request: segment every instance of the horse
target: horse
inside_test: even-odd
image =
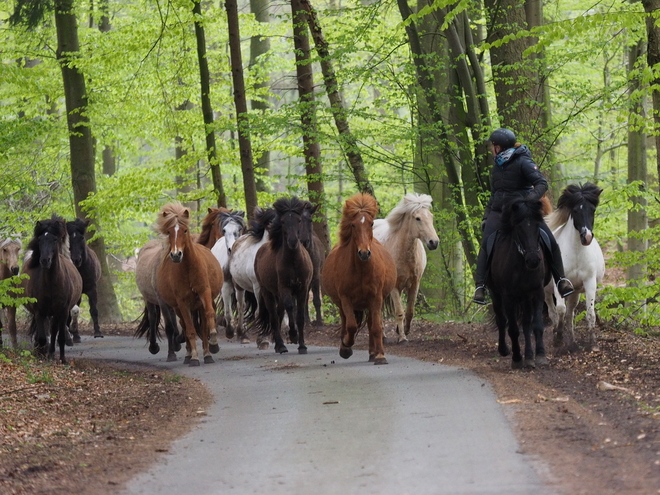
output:
[[[87,244],[85,238],[86,230],[89,224],[89,220],[77,219],[67,222],[66,226],[69,239],[69,245],[71,260],[79,271],[83,281],[83,287],[82,291],[88,298],[90,309],[90,313],[93,323],[95,338],[103,338],[104,336],[100,329],[97,305],[98,299],[97,286],[101,276],[101,265],[96,254]],[[71,332],[74,343],[80,343],[81,339],[77,329],[77,325],[71,325]],[[81,302],[80,300],[77,303],[78,307]]]
[[[548,363],[543,342],[543,312],[544,287],[551,279],[549,264],[543,250],[540,228],[543,221],[542,201],[533,199],[517,198],[505,205],[502,212],[501,225],[495,236],[486,283],[491,295],[496,322],[499,332],[498,350],[501,356],[508,356],[511,352],[506,342],[507,328],[512,346],[512,369],[527,367],[544,366]],[[522,327],[525,342],[523,362],[519,342],[519,325]],[[535,349],[532,345],[532,333],[535,338]]]
[[[189,231],[190,212],[179,203],[168,203],[162,207],[157,219],[156,230],[162,237],[168,254],[162,259],[156,274],[156,289],[163,301],[174,309],[181,323],[186,338],[187,350],[184,362],[192,366],[200,366],[196,342],[196,334],[200,335],[203,347],[204,361],[207,364],[215,362],[211,354],[219,351],[215,321],[215,299],[219,294],[223,281],[222,269],[210,250],[204,246],[194,242]]]
[[[22,243],[20,239],[16,237],[8,237],[0,240],[0,280],[5,280],[10,278],[19,274],[20,265],[19,264],[19,259]],[[16,349],[18,346],[16,324],[16,307],[9,305],[5,307],[7,319],[7,326],[9,331],[10,339],[12,347]],[[0,322],[0,348],[3,346],[2,341],[2,331],[3,327],[1,319]]]
[[[388,364],[384,354],[383,340],[382,309],[384,300],[392,291],[396,285],[397,271],[394,259],[387,249],[373,236],[373,224],[379,208],[374,196],[364,193],[358,193],[345,201],[341,218],[338,243],[334,246],[325,261],[322,272],[322,280],[323,290],[339,309],[341,320],[341,337],[339,355],[346,360],[351,356],[356,334],[362,325],[365,314],[369,333],[369,361],[377,365]]]
[[[259,312],[258,304],[260,289],[254,268],[256,255],[261,246],[269,241],[268,227],[277,214],[273,208],[256,208],[250,223],[250,229],[235,242],[232,248],[232,254],[229,260],[229,270],[237,299],[237,319],[235,325],[237,336],[243,343],[249,343],[245,326],[246,300],[246,292],[254,295],[257,307],[253,312]],[[263,350],[269,347],[269,341],[258,338],[257,343],[259,349]]]
[[[566,277],[572,282],[575,291],[564,300],[557,294],[554,284],[546,286],[545,299],[554,329],[554,345],[562,346],[564,329],[568,328],[568,350],[575,350],[574,320],[575,310],[582,292],[586,296],[586,318],[589,335],[589,345],[596,346],[595,326],[596,322],[595,301],[597,286],[603,279],[605,271],[605,264],[603,254],[599,244],[593,234],[594,218],[602,189],[590,182],[583,185],[569,185],[563,191],[558,201],[557,209],[546,216],[546,222],[551,229],[560,248]]]
[[[313,232],[313,216],[319,206],[311,203],[307,202],[303,212],[303,230],[301,234],[301,241],[309,253],[313,267],[313,274],[310,288],[312,293],[313,303],[316,315],[316,319],[312,323],[309,314],[309,306],[308,301],[305,307],[305,314],[306,320],[317,326],[323,326],[321,288],[321,273],[325,257],[325,247],[323,241]]]
[[[34,340],[36,354],[44,354],[48,341],[45,326],[50,325],[50,344],[47,357],[54,358],[56,338],[59,345],[61,362],[66,365],[65,354],[66,326],[71,310],[81,298],[83,282],[80,274],[70,259],[66,222],[61,216],[53,215],[51,219],[36,222],[32,238],[27,247],[31,254],[24,262],[22,272],[29,275],[29,279],[22,281],[25,297],[35,298],[36,302],[25,303],[25,307],[31,315],[29,334]]]
[[[209,249],[212,249],[218,239],[220,239],[223,235],[221,223],[223,214],[232,211],[222,207],[218,208],[208,207],[208,213],[202,221],[201,234],[192,236],[196,242],[203,245]]]
[[[245,212],[241,211],[222,212],[220,220],[223,236],[218,239],[211,250],[223,269],[223,276],[224,280],[221,292],[222,296],[224,312],[224,325],[227,339],[232,339],[234,336],[234,331],[232,323],[234,290],[234,287],[229,269],[229,259],[234,245],[237,239],[244,234],[247,229],[247,225],[245,219]],[[243,334],[241,340],[248,339]]]
[[[288,351],[281,335],[280,328],[285,310],[289,321],[289,337],[292,343],[298,344],[298,354],[308,354],[304,339],[305,311],[308,300],[313,271],[313,266],[309,253],[300,241],[303,228],[303,213],[309,202],[293,197],[277,199],[272,205],[277,215],[269,227],[269,241],[260,247],[255,258],[254,269],[260,288],[259,301],[259,310],[254,323],[262,337],[271,336],[275,343],[275,351],[281,354]]]
[[[385,219],[378,219],[374,221],[374,237],[383,244],[394,258],[397,269],[397,283],[390,295],[393,304],[396,323],[396,334],[398,334],[398,343],[407,343],[421,278],[426,267],[427,259],[424,246],[431,250],[435,250],[439,244],[439,239],[433,224],[432,199],[430,195],[413,193],[405,195],[396,207],[392,209]],[[407,300],[405,315],[401,297],[404,292]],[[386,335],[386,339],[394,339],[394,334]]]
[[[162,317],[164,321],[165,331],[168,342],[168,351],[167,362],[177,361],[176,353],[182,348],[178,339],[179,335],[175,311],[161,299],[157,291],[156,284],[156,274],[161,263],[168,254],[160,240],[155,239],[148,242],[140,249],[135,270],[136,283],[145,303],[145,308],[140,322],[134,334],[136,338],[146,335],[149,342],[149,350],[151,354],[156,354],[160,351],[160,347],[156,340],[160,338],[159,325]]]

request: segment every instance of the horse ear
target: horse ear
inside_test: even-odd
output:
[[[188,208],[184,209],[183,213],[183,217],[187,219],[191,216],[190,215]]]
[[[209,207],[207,212],[210,214],[211,213],[213,213],[214,209],[214,208]]]
[[[240,210],[236,212],[240,217],[244,218],[245,216],[245,212]]]

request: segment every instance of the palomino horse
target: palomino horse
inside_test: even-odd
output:
[[[163,258],[158,268],[156,276],[156,289],[163,301],[174,309],[182,325],[187,345],[187,351],[184,363],[198,367],[200,363],[197,350],[196,335],[199,334],[202,340],[204,359],[204,363],[214,363],[211,352],[218,352],[217,333],[215,321],[215,299],[219,293],[223,282],[222,269],[210,250],[204,246],[193,241],[189,231],[190,211],[178,203],[169,203],[162,208],[156,224],[157,231],[163,236],[168,255]]]
[[[544,286],[551,280],[551,273],[541,243],[540,227],[543,221],[542,202],[538,200],[515,199],[503,208],[500,228],[496,235],[486,284],[491,294],[499,336],[498,352],[503,356],[509,355],[510,350],[506,342],[507,328],[512,347],[512,369],[547,365],[543,340],[543,315]],[[525,341],[524,354],[524,363],[519,343],[519,323],[522,327]],[[532,333],[535,339],[535,350],[532,345]]]
[[[591,183],[587,183],[582,186],[570,185],[564,189],[558,201],[558,208],[546,217],[546,222],[551,229],[560,248],[566,277],[571,281],[576,290],[564,300],[557,294],[555,284],[546,285],[545,299],[554,328],[554,343],[558,346],[563,344],[564,327],[568,329],[568,349],[575,350],[574,319],[575,310],[580,298],[580,293],[584,293],[586,300],[586,318],[589,334],[589,343],[592,347],[596,345],[595,325],[596,324],[595,301],[597,286],[602,280],[605,272],[605,264],[603,254],[598,242],[593,234],[594,218],[602,189]]]
[[[397,283],[391,294],[396,322],[396,331],[399,343],[406,343],[410,329],[421,278],[426,267],[427,259],[424,246],[433,251],[438,247],[439,239],[433,224],[432,203],[431,196],[424,194],[408,193],[399,203],[385,218],[374,221],[374,237],[380,241],[392,255],[395,261],[397,269]],[[401,296],[405,292],[407,301],[404,320],[404,311]],[[385,336],[394,340],[394,335]]]
[[[277,199],[273,205],[277,215],[269,228],[270,240],[258,250],[253,267],[260,287],[259,308],[255,323],[262,337],[271,336],[275,343],[275,351],[281,353],[288,352],[281,335],[280,328],[285,310],[289,321],[289,336],[292,343],[298,343],[298,354],[307,354],[307,349],[304,340],[305,310],[309,296],[309,291],[313,273],[313,265],[307,249],[299,242],[303,228],[303,213],[308,202],[293,197]]]
[[[162,314],[165,327],[165,331],[168,341],[168,354],[167,361],[172,362],[177,360],[176,352],[182,348],[178,340],[179,335],[175,311],[161,299],[157,291],[156,282],[156,276],[158,268],[168,253],[161,240],[156,239],[148,242],[139,250],[135,271],[136,282],[145,302],[145,309],[141,320],[135,332],[135,337],[143,337],[146,333],[149,344],[149,351],[153,354],[157,354],[160,349],[157,341],[160,336],[159,329]]]
[[[220,219],[223,236],[217,240],[211,251],[222,267],[224,280],[221,293],[222,293],[225,333],[228,339],[234,338],[234,329],[232,324],[233,310],[234,287],[229,269],[229,259],[234,245],[237,239],[245,233],[247,226],[244,218],[245,214],[243,211],[231,211],[229,212],[223,212]],[[243,334],[242,340],[247,339],[247,342],[243,341],[242,343],[246,343],[250,340]]]
[[[66,364],[64,351],[66,336],[66,326],[71,311],[82,295],[82,278],[69,257],[68,239],[65,219],[54,214],[51,219],[36,222],[34,234],[26,249],[33,251],[23,265],[23,272],[29,275],[29,279],[22,281],[25,297],[35,298],[36,302],[24,305],[32,316],[28,333],[34,337],[36,353],[44,354],[48,341],[45,327],[50,326],[50,344],[47,357],[54,358],[56,338],[59,345],[61,363]]]
[[[198,235],[192,235],[196,242],[205,246],[209,249],[212,249],[218,239],[220,239],[223,235],[221,223],[222,219],[222,214],[231,211],[223,207],[218,208],[208,207],[208,213],[202,221],[201,233]]]
[[[95,252],[87,245],[85,237],[86,230],[89,224],[89,220],[86,221],[78,218],[74,220],[67,222],[66,226],[69,239],[69,243],[71,259],[81,275],[83,282],[83,287],[82,292],[87,295],[90,308],[90,314],[92,318],[95,338],[103,338],[103,334],[100,329],[97,305],[98,298],[97,291],[97,286],[101,276],[101,265]],[[77,328],[72,325],[71,330],[74,344],[81,341]],[[78,307],[81,301],[77,301]]]
[[[395,262],[391,254],[373,236],[373,221],[378,212],[378,204],[372,195],[360,193],[346,200],[344,205],[339,234],[339,241],[330,252],[323,266],[322,277],[323,290],[339,308],[341,320],[341,333],[340,356],[345,359],[351,356],[356,334],[362,323],[365,311],[369,334],[369,360],[377,364],[388,364],[384,354],[382,317],[381,313],[384,300],[395,287],[397,275]]]
[[[313,274],[310,288],[312,293],[313,300],[313,304],[315,308],[316,318],[311,324],[319,326],[323,325],[322,310],[321,283],[321,273],[325,257],[325,247],[322,240],[316,234],[313,230],[313,216],[319,206],[311,203],[307,201],[303,214],[303,225],[304,229],[300,239],[310,256],[313,266]],[[305,308],[305,315],[306,321],[310,321],[309,312],[309,305],[307,301]]]
[[[229,270],[235,291],[237,303],[237,320],[235,325],[237,336],[243,343],[248,343],[247,333],[244,322],[246,310],[246,292],[253,294],[258,304],[260,289],[254,268],[256,254],[260,247],[270,239],[267,229],[277,214],[272,208],[263,209],[255,208],[249,231],[238,239],[233,245],[232,254],[229,260]],[[257,342],[259,348],[263,350],[269,348],[269,341],[259,338]],[[259,312],[257,307],[254,311]]]
[[[21,240],[15,237],[8,237],[0,240],[0,280],[5,280],[18,275],[20,267],[19,262],[19,258],[22,245]],[[14,349],[18,347],[16,324],[16,306],[6,306],[5,309],[7,317],[7,325],[9,332],[11,344]],[[0,349],[2,346],[2,329],[4,328],[0,319]]]

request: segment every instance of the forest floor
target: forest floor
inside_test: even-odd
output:
[[[660,494],[660,338],[642,336],[612,328],[600,328],[598,350],[559,354],[548,344],[550,366],[539,370],[512,371],[510,359],[497,355],[497,334],[491,325],[472,323],[432,323],[419,319],[414,322],[408,345],[386,344],[386,353],[469,369],[491,384],[519,439],[522,452],[539,457],[548,468],[539,474],[565,494]],[[202,417],[213,399],[200,382],[159,370],[138,367],[118,368],[99,362],[73,359],[68,367],[39,363],[27,357],[4,360],[0,354],[0,492],[4,494],[114,493],[129,479],[155,461],[173,441],[192,427],[176,420],[180,417]],[[309,345],[338,346],[338,324],[307,328],[306,340]],[[107,335],[133,335],[134,323],[104,327]],[[367,348],[367,330],[358,335],[357,348]],[[91,336],[91,329],[83,327],[82,332]],[[578,337],[586,341],[583,328]],[[546,333],[546,343],[553,339]]]

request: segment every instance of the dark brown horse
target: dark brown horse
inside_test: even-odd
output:
[[[363,321],[366,311],[366,321],[369,332],[369,360],[377,364],[387,364],[384,352],[383,341],[382,308],[384,299],[393,289],[396,283],[397,271],[393,257],[373,236],[373,221],[378,212],[378,204],[372,195],[359,193],[345,201],[340,225],[339,240],[327,257],[323,266],[322,277],[323,290],[339,308],[341,320],[341,332],[340,355],[344,360],[351,356],[356,334]]]
[[[217,333],[215,321],[215,300],[219,293],[223,283],[223,278],[221,266],[208,248],[193,241],[189,231],[190,212],[179,203],[171,203],[164,206],[159,214],[156,226],[157,231],[163,236],[168,255],[164,257],[157,270],[156,281],[157,292],[164,302],[174,309],[182,326],[187,344],[187,353],[184,362],[192,366],[199,366],[200,362],[197,351],[196,337],[198,333],[202,340],[205,363],[214,363],[211,352],[218,352]]]
[[[22,245],[21,240],[15,237],[8,237],[0,240],[0,280],[6,280],[14,276],[18,275],[20,267],[19,262],[19,258]],[[11,305],[5,307],[7,318],[7,326],[9,331],[11,344],[14,349],[18,347],[16,324],[16,307]],[[0,348],[3,346],[2,341],[2,332],[3,326],[0,320]]]
[[[309,253],[313,267],[313,274],[310,288],[312,293],[316,316],[313,324],[318,326],[323,325],[321,289],[321,275],[323,264],[325,260],[325,247],[323,243],[313,230],[313,215],[317,210],[319,205],[313,205],[307,201],[307,205],[303,212],[303,225],[304,229],[302,234],[301,241]],[[309,314],[309,303],[307,302],[305,306],[305,311],[306,321],[311,321]]]
[[[198,236],[194,235],[193,238],[196,242],[203,245],[209,249],[212,249],[218,239],[219,239],[223,236],[222,225],[222,214],[233,211],[223,207],[217,208],[213,207],[209,207],[208,212],[202,222],[201,232]]]
[[[50,325],[50,346],[48,352],[48,358],[54,358],[56,338],[59,345],[61,363],[66,364],[64,351],[66,335],[66,326],[71,310],[82,295],[82,279],[78,271],[69,258],[68,238],[65,219],[54,214],[51,219],[37,222],[34,229],[34,236],[26,248],[32,251],[25,261],[23,267],[23,272],[29,275],[29,279],[23,281],[24,295],[31,298],[36,298],[36,302],[25,305],[31,316],[29,334],[34,337],[36,353],[44,354],[48,341],[46,329]]]
[[[78,218],[74,220],[67,222],[66,226],[69,239],[69,245],[71,260],[78,270],[82,278],[83,284],[82,292],[88,297],[90,309],[90,314],[92,318],[95,338],[103,338],[103,334],[100,329],[97,305],[98,299],[97,286],[101,276],[101,265],[96,254],[87,244],[85,234],[90,221]],[[77,329],[72,327],[71,331],[74,343],[79,343],[81,340]],[[77,303],[78,307],[81,302],[80,300]]]
[[[294,197],[279,199],[272,205],[277,214],[269,228],[269,241],[260,248],[256,255],[254,269],[260,287],[259,306],[255,324],[261,336],[272,336],[275,342],[275,351],[281,353],[288,352],[281,335],[280,328],[285,310],[289,320],[289,336],[292,343],[298,343],[298,354],[306,354],[307,350],[304,341],[305,310],[308,298],[313,269],[309,254],[300,241],[304,223],[302,218],[307,202]]]

